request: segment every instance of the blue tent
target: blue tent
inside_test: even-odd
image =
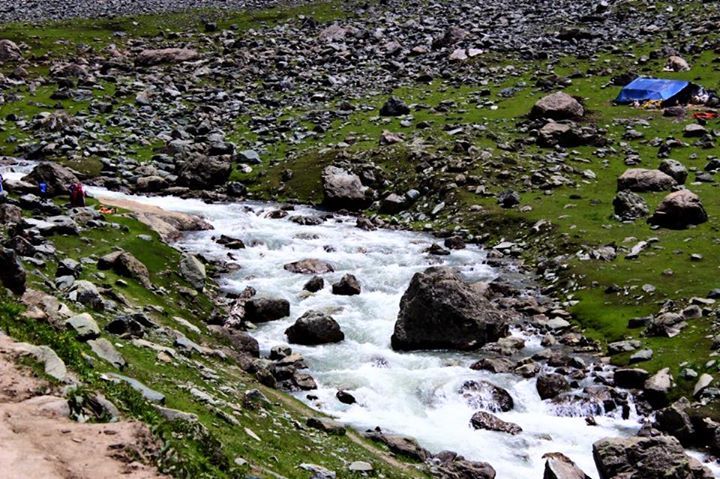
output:
[[[653,100],[665,102],[671,99],[683,91],[690,83],[686,81],[661,79],[639,77],[624,87],[619,94],[615,101],[616,103],[623,104],[631,103],[637,101],[641,102]]]

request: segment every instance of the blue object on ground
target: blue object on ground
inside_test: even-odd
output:
[[[632,103],[636,101],[641,102],[653,100],[665,102],[671,99],[683,91],[690,83],[686,81],[639,77],[624,87],[614,102],[621,104]]]

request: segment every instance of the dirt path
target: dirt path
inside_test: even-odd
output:
[[[81,479],[100,478],[157,479],[166,478],[153,468],[137,462],[135,458],[144,455],[151,442],[150,433],[143,424],[134,422],[121,422],[105,424],[81,424],[68,419],[69,409],[66,400],[56,395],[52,387],[15,364],[18,355],[15,341],[0,333],[0,472],[2,479]]]

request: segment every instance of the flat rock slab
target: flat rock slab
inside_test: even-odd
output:
[[[98,338],[98,339],[87,341],[93,351],[96,355],[119,369],[123,368],[127,364],[122,356],[109,341],[103,338]]]
[[[142,394],[143,397],[149,401],[161,404],[165,402],[165,398],[164,394],[150,388],[136,379],[116,373],[107,373],[106,375],[111,381],[120,382],[124,382],[137,391]]]

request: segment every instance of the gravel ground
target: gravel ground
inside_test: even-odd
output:
[[[286,3],[281,0],[52,0],[44,1],[10,0],[0,0],[0,23],[23,21],[36,22],[51,20],[59,20],[82,17],[87,18],[92,18],[122,15],[145,14],[178,11],[199,8],[224,8],[237,10],[252,8],[268,7],[281,3]]]

